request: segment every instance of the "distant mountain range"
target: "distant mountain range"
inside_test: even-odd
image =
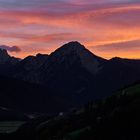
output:
[[[43,54],[38,54],[35,56],[29,56],[22,60],[17,58],[12,57],[8,54],[6,50],[0,50],[0,97],[0,106],[9,107],[26,112],[44,112],[49,113],[65,111],[71,108],[76,107],[92,100],[100,99],[106,97],[112,93],[112,92],[131,84],[140,81],[140,60],[133,60],[118,58],[116,57],[109,60],[100,57],[95,55],[78,42],[71,42],[64,45],[49,55]]]

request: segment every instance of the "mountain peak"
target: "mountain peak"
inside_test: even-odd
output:
[[[87,69],[85,70],[91,71],[89,72],[95,75],[101,68],[102,62],[103,64],[105,60],[95,55],[87,49],[86,48],[85,46],[76,41],[71,41],[73,42],[70,42],[66,44],[65,44],[52,53],[49,57],[50,60],[51,58],[51,61],[56,62],[56,60],[60,63],[66,63],[67,66],[68,62],[70,62],[72,64],[80,63],[82,66],[83,67]]]
[[[0,47],[0,55],[8,55],[7,50],[5,49],[1,49]]]
[[[55,50],[52,54],[53,55],[57,55],[61,57],[64,56],[62,57],[70,55],[76,55],[74,56],[78,55],[82,54],[80,53],[87,50],[84,45],[83,45],[76,41],[72,41],[72,42],[67,43]]]
[[[3,63],[7,61],[10,57],[8,53],[7,54],[7,50],[3,49],[0,49],[0,63]]]
[[[66,48],[68,50],[78,50],[85,49],[85,46],[81,44],[77,41],[74,41],[70,42],[66,44],[65,44],[60,48]]]
[[[80,42],[76,41],[72,41],[70,42],[69,42],[63,45],[64,46],[71,46],[69,47],[73,46],[77,47],[81,46],[79,47],[84,47]]]
[[[65,44],[59,48],[54,51],[57,52],[61,52],[63,54],[68,54],[72,52],[73,53],[79,53],[80,51],[85,49],[85,46],[81,44],[77,41],[73,41]]]

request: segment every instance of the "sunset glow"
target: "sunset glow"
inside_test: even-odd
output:
[[[72,41],[79,41],[95,54],[107,58],[116,57],[114,56],[129,58],[140,58],[140,0],[134,0],[133,1],[127,0],[77,0],[75,3],[75,0],[10,0],[0,0],[0,45],[17,46],[20,48],[20,51],[10,51],[9,53],[17,57],[24,57],[28,55],[33,55],[39,53],[50,53],[65,43]]]

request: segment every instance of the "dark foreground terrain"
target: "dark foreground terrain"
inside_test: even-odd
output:
[[[140,129],[140,84],[136,84],[120,90],[111,96],[101,101],[97,101],[86,104],[83,108],[76,109],[66,114],[61,114],[58,116],[53,117],[41,116],[31,120],[20,127],[16,132],[9,134],[1,134],[1,139],[23,139],[23,140],[27,139],[40,140],[101,140],[105,139],[110,140],[140,140],[140,135],[139,131]]]

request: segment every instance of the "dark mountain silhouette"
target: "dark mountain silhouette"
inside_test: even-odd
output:
[[[112,94],[112,92],[131,84],[135,82],[140,80],[140,60],[133,60],[117,58],[113,58],[109,60],[107,60],[95,55],[88,50],[82,45],[78,42],[71,42],[64,45],[49,55],[39,54],[35,56],[29,56],[24,59],[17,62],[13,64],[6,64],[7,70],[4,66],[4,73],[9,79],[5,83],[1,82],[0,90],[4,88],[1,87],[5,87],[4,92],[1,93],[2,97],[1,105],[8,103],[9,106],[14,103],[10,101],[11,95],[13,95],[15,106],[11,105],[15,108],[16,107],[24,109],[24,103],[27,102],[26,106],[29,111],[35,111],[54,112],[65,111],[71,108],[76,107],[85,103],[89,101],[98,99],[106,97]],[[5,51],[5,59],[13,59]],[[9,83],[11,90],[7,89],[7,83]],[[3,75],[2,71],[0,75]],[[22,104],[18,106],[18,104]]]
[[[8,61],[9,61],[10,56],[8,54],[6,50],[0,49],[0,63],[2,64]]]
[[[5,49],[0,49],[0,65],[3,64],[3,65],[6,64],[10,64],[8,65],[12,64],[16,64],[20,59],[19,58],[11,57],[7,52]]]
[[[11,57],[7,52],[5,49],[0,49],[0,75],[5,74],[7,75],[8,74],[9,68],[10,68],[19,62],[21,60],[19,58]]]
[[[113,58],[109,60],[104,59],[95,55],[88,50],[82,45],[78,42],[74,41],[64,45],[49,55],[44,56],[40,54],[41,60],[39,56],[32,57],[28,57],[22,60],[12,75],[16,78],[25,80],[32,83],[33,82],[46,86],[46,85],[53,89],[60,91],[62,92],[56,94],[62,97],[62,94],[64,98],[71,98],[72,104],[75,102],[77,104],[85,102],[91,99],[103,98],[104,97],[111,94],[114,91],[125,86],[133,83],[140,80],[140,60],[133,60],[117,58]]]
[[[84,98],[84,100],[89,100],[89,96],[88,98],[90,87],[92,89],[95,81],[94,80],[96,76],[102,68],[102,67],[106,62],[106,60],[97,56],[93,54],[84,47],[84,46],[77,42],[71,42],[67,44],[66,44],[51,54],[49,55],[48,59],[44,65],[39,69],[40,75],[39,74],[40,79],[40,83],[44,85],[49,85],[50,88],[53,88],[58,90],[62,92],[65,96],[69,98],[73,98],[72,101],[78,102],[82,102]],[[94,90],[93,89],[92,94],[94,94]],[[91,87],[91,83],[92,83],[92,87]],[[79,97],[79,101],[78,100]]]
[[[130,85],[140,80],[140,60],[135,60],[127,59],[117,58],[117,57],[109,60],[104,66],[102,70],[98,75],[96,78],[96,86],[99,93],[101,93],[102,91],[101,97],[104,96],[104,92],[106,92],[106,95],[111,95],[111,93],[121,88],[123,88],[127,85]],[[103,88],[100,88],[101,87]]]
[[[23,79],[21,80],[27,81],[33,83],[38,83],[39,81],[39,77],[38,72],[40,67],[45,63],[48,58],[48,55],[46,54],[38,54],[35,56],[29,56],[24,59],[19,63],[13,66],[9,72],[10,74],[11,76],[11,74],[18,79]]]

